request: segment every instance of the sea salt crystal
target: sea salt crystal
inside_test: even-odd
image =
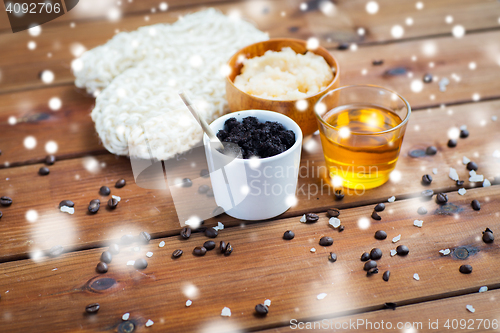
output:
[[[339,226],[340,228],[341,222],[338,218],[334,217],[332,217],[329,220],[329,224],[334,228],[338,228]]]
[[[147,327],[149,327],[153,325],[155,323],[150,319],[149,318],[145,325]]]
[[[394,243],[398,242],[401,238],[401,234],[399,234],[399,235],[393,238],[392,241]]]
[[[150,258],[153,256],[153,252],[147,252],[146,255],[149,259]]]
[[[438,173],[438,169],[437,168],[433,168],[432,171],[432,173],[436,175]]]
[[[397,253],[397,251],[393,249],[389,251],[391,252],[390,253],[391,257],[395,256]]]
[[[191,300],[187,300],[185,306],[188,307],[192,305],[192,301]]]
[[[465,188],[461,188],[458,190],[458,194],[463,195],[467,192],[466,191]]]
[[[450,168],[449,174],[449,178],[450,178],[455,181],[458,181],[459,179],[459,177],[456,170],[454,168]]]
[[[462,125],[458,128],[461,130],[466,130],[467,128],[467,126],[466,125]]]
[[[469,182],[483,182],[484,178],[484,176],[482,175],[474,175],[469,178]]]
[[[476,175],[476,171],[474,170],[470,170],[469,173],[470,176],[475,176]]]
[[[471,160],[464,156],[462,162],[464,165],[467,165]]]
[[[139,252],[140,251],[140,247],[136,246],[137,247],[133,247],[132,250],[135,252]]]
[[[271,304],[271,300],[270,299],[266,299],[264,302],[264,306],[265,305],[269,307]]]
[[[481,287],[480,287],[479,291],[480,293],[488,291],[488,287],[487,286],[483,286]]]
[[[317,299],[320,300],[324,299],[327,295],[326,293],[321,293],[317,295]]]
[[[126,313],[122,315],[122,320],[127,321],[129,319],[130,315],[130,313]]]
[[[496,121],[497,120],[497,116],[495,115],[494,115],[491,117],[492,121]]]
[[[420,280],[420,278],[418,274],[416,272],[413,276],[414,279],[418,281]]]
[[[231,315],[231,311],[228,307],[224,307],[221,312],[221,316],[228,317],[232,316]]]
[[[160,249],[161,248],[165,246],[165,242],[163,241],[162,240],[159,244]]]
[[[486,178],[483,182],[483,187],[487,187],[491,186],[491,182],[487,179]]]
[[[311,248],[310,251],[310,252],[315,253],[316,251],[316,249],[315,248]]]
[[[135,264],[135,260],[130,260],[128,261],[127,261],[126,265],[131,266],[133,266]]]
[[[305,214],[301,217],[300,222],[305,223],[307,221],[306,216]]]
[[[469,312],[473,313],[475,312],[475,308],[471,305],[466,305],[466,308]]]
[[[65,206],[61,206],[60,209],[61,212],[66,212],[70,214],[74,214],[74,208],[72,207]]]
[[[220,222],[218,222],[218,228],[219,230],[223,230],[224,228],[224,224],[223,224]]]
[[[414,220],[414,226],[421,228],[423,224],[423,221],[421,220]]]
[[[445,249],[441,250],[438,252],[445,256],[450,254],[451,252],[451,250],[449,249]]]
[[[500,158],[500,150],[495,150],[493,153],[493,157],[496,158]]]
[[[113,195],[112,194],[112,198],[116,199],[119,203],[121,201],[121,197]]]
[[[392,202],[391,203],[395,201],[396,200],[395,196],[393,196],[389,198],[388,201],[388,202]]]

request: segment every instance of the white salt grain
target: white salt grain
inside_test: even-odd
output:
[[[218,222],[218,228],[219,230],[223,230],[224,228],[224,224],[223,224],[220,222]]]
[[[149,259],[150,258],[153,256],[153,252],[147,252],[146,255]]]
[[[74,214],[74,208],[72,207],[65,206],[61,206],[60,209],[61,212],[66,212],[70,214]]]
[[[265,305],[269,307],[271,304],[271,300],[270,299],[266,299],[264,302],[264,306]]]
[[[135,264],[135,260],[129,260],[131,261],[127,261],[126,265],[131,266],[133,266]]]
[[[433,174],[437,174],[438,173],[438,169],[437,168],[433,168],[432,171]]]
[[[112,194],[112,198],[116,199],[119,203],[121,201],[121,197],[113,195]]]
[[[127,321],[129,319],[130,315],[130,313],[126,313],[122,315],[122,320]]]
[[[445,256],[450,254],[451,252],[451,250],[449,249],[445,249],[441,250],[438,252]]]
[[[413,276],[414,279],[418,281],[420,280],[420,278],[418,274],[416,272]]]
[[[469,312],[473,313],[475,312],[475,308],[471,305],[466,305],[466,308]]]
[[[185,306],[188,307],[192,305],[192,301],[191,300],[187,300]]]
[[[389,198],[388,201],[388,202],[392,202],[391,203],[395,201],[396,200],[395,196],[393,196]]]
[[[165,242],[163,241],[162,240],[159,244],[160,249],[161,248],[165,246]]]
[[[316,249],[315,248],[311,248],[310,251],[310,252],[315,253],[316,251]]]
[[[493,157],[496,158],[500,158],[500,150],[495,150],[493,153]]]
[[[476,175],[476,171],[474,170],[470,170],[469,173],[470,176],[475,176]]]
[[[449,178],[450,178],[455,181],[458,181],[459,179],[459,177],[456,170],[454,168],[450,168],[449,174]]]
[[[487,179],[486,178],[483,182],[483,187],[487,187],[491,186],[491,182]]]
[[[474,175],[469,178],[469,182],[483,182],[484,178],[484,176],[482,175]]]
[[[397,253],[397,251],[393,249],[389,251],[391,252],[390,253],[391,257],[395,256]]]
[[[326,293],[321,293],[317,295],[317,299],[320,300],[324,299],[327,295]]]
[[[149,318],[145,325],[147,327],[149,327],[153,325],[155,323],[150,319]]]
[[[488,291],[488,287],[487,286],[483,286],[481,287],[480,287],[479,291],[480,293]]]
[[[338,228],[339,226],[340,228],[341,222],[338,218],[334,217],[332,217],[329,220],[329,224],[334,228]]]
[[[231,315],[231,311],[228,307],[224,307],[221,312],[221,316],[228,317],[232,316]]]
[[[464,165],[467,165],[471,160],[464,156],[462,162]]]
[[[421,228],[423,224],[423,221],[421,220],[414,220],[414,226]]]
[[[458,190],[458,194],[463,195],[467,192],[466,191],[465,188],[461,188]]]
[[[393,238],[392,241],[394,243],[398,242],[401,238],[401,234],[399,234],[399,235]]]
[[[305,214],[301,217],[300,222],[305,223],[307,221],[306,216]]]

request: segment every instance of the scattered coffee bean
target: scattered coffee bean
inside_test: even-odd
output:
[[[218,233],[218,231],[211,227],[208,227],[205,231],[204,233],[206,237],[213,238],[217,237]]]
[[[135,237],[133,235],[127,234],[125,235],[123,235],[120,240],[121,240],[121,244],[126,245],[132,244],[135,240]]]
[[[147,244],[149,243],[151,239],[151,235],[148,233],[144,231],[138,235],[138,242],[143,244]]]
[[[221,241],[220,244],[219,249],[221,253],[224,253],[226,251],[227,245],[224,241]]]
[[[225,252],[224,253],[225,256],[229,256],[233,251],[233,247],[232,246],[228,241]]]
[[[126,184],[126,180],[124,179],[120,179],[115,183],[115,187],[118,188],[123,188]]]
[[[429,174],[426,174],[422,176],[421,184],[425,186],[427,186],[431,184],[433,179],[432,178]]]
[[[384,61],[382,60],[373,60],[372,63],[372,65],[377,66],[383,65]]]
[[[482,240],[486,243],[493,243],[494,241],[494,237],[493,233],[489,231],[484,231],[486,232],[483,232]]]
[[[212,188],[211,188],[207,191],[206,196],[209,197],[214,197],[214,193]]]
[[[397,304],[393,302],[386,302],[388,303],[384,303],[384,308],[386,309],[390,309],[395,310],[397,306]]]
[[[205,255],[207,251],[206,248],[202,247],[195,247],[193,251],[193,254],[196,256],[203,256]]]
[[[383,254],[381,250],[378,248],[373,248],[370,252],[370,258],[373,260],[377,260],[381,258]]]
[[[449,139],[447,143],[447,146],[451,148],[453,148],[457,146],[457,140],[453,139]]]
[[[437,148],[434,146],[429,146],[428,148],[427,146],[425,153],[428,155],[435,155],[437,152]]]
[[[181,186],[184,187],[191,187],[193,183],[192,184],[192,180],[188,178],[184,178],[183,180],[182,178],[182,182]]]
[[[344,194],[342,190],[338,189],[337,191],[336,189],[334,193],[336,200],[342,200],[344,198]]]
[[[109,252],[114,255],[114,254],[118,254],[120,252],[120,248],[118,244],[111,244],[108,249]]]
[[[335,253],[331,252],[330,253],[328,257],[328,260],[332,262],[336,262],[337,260],[337,255]]]
[[[147,268],[148,264],[146,260],[142,258],[140,258],[136,260],[135,259],[134,268],[141,270]]]
[[[288,240],[292,240],[295,236],[294,232],[290,230],[286,231],[285,232],[283,235],[283,239]]]
[[[368,261],[370,258],[370,254],[368,252],[364,252],[361,256],[361,261]]]
[[[387,234],[386,232],[382,230],[377,230],[379,231],[376,231],[374,238],[378,240],[383,240],[387,238]]]
[[[104,195],[102,196],[107,196],[109,195],[111,191],[110,191],[109,187],[105,186],[102,186],[99,190],[99,194]]]
[[[46,167],[40,167],[39,172],[38,170],[39,175],[40,175],[44,176],[49,174],[50,172],[50,170]]]
[[[493,233],[493,232],[490,228],[486,228],[485,231],[485,232],[489,232]]]
[[[448,201],[448,197],[446,193],[438,193],[435,200],[437,204],[444,204]]]
[[[426,190],[425,190],[421,192],[421,194],[422,198],[426,200],[430,200],[434,194],[434,191],[430,189]]]
[[[218,206],[213,210],[212,215],[213,217],[218,216],[224,213],[225,212],[223,207],[219,206]]]
[[[464,274],[468,274],[472,273],[473,268],[472,267],[471,265],[465,264],[466,265],[461,265],[459,269],[460,273]]]
[[[413,158],[417,158],[422,157],[426,155],[425,151],[421,149],[414,149],[409,151],[408,155]]]
[[[466,129],[462,129],[460,132],[460,138],[467,138],[469,135],[469,131]]]
[[[90,201],[90,205],[92,203],[96,203],[100,204],[100,199],[94,199]]]
[[[111,263],[112,259],[112,254],[108,251],[103,251],[100,258],[101,261],[107,264]]]
[[[175,258],[179,258],[183,253],[183,251],[179,249],[178,249],[174,251],[173,250],[172,257]]]
[[[371,215],[371,218],[375,220],[381,220],[381,218],[377,213],[376,211],[373,211]]]
[[[201,185],[200,187],[199,185],[198,192],[198,193],[203,194],[207,193],[207,191],[211,188],[207,185]]]
[[[74,207],[74,202],[73,202],[70,200],[62,200],[59,204],[59,208],[63,206],[72,207]]]
[[[308,213],[304,215],[306,215],[306,223],[314,223],[318,221],[319,220],[319,216],[316,214],[312,213]]]
[[[390,275],[390,271],[386,271],[383,273],[383,277],[382,277],[384,281],[387,281],[385,282],[389,281]]]
[[[0,210],[0,219],[3,215],[3,214]]]
[[[426,208],[421,206],[421,207],[418,208],[417,213],[421,215],[424,215],[428,213],[426,212],[428,212]]]
[[[433,76],[430,74],[428,73],[424,75],[423,78],[423,82],[426,83],[431,83],[433,80]]]
[[[181,230],[180,234],[183,239],[188,239],[191,235],[192,232],[191,228],[187,227],[185,227]]]
[[[108,270],[108,265],[104,262],[99,262],[96,267],[96,272],[101,273],[106,273]]]
[[[45,157],[45,161],[44,161],[46,165],[53,165],[55,163],[56,159],[57,158],[53,155],[49,155]]]
[[[350,45],[349,43],[343,42],[341,43],[337,46],[338,51],[339,50],[345,50],[349,49]]]
[[[210,174],[209,170],[205,169],[202,169],[200,172],[200,176],[204,178],[208,178],[210,175]]]
[[[367,261],[364,265],[364,269],[365,271],[369,271],[370,269],[378,267],[377,266],[377,262],[373,260],[371,260]]]
[[[459,186],[460,187],[464,185],[464,181],[462,180],[457,180],[456,182],[456,186]]]
[[[119,203],[117,199],[113,198],[109,199],[107,204],[110,209],[115,209],[117,207],[118,203]]]
[[[258,304],[255,306],[255,310],[257,314],[257,315],[262,316],[266,316],[268,314],[269,310],[267,306],[263,304]]]
[[[399,245],[396,249],[397,255],[404,256],[408,255],[409,251],[409,248],[407,246],[403,245]]]
[[[345,226],[341,225],[340,227],[339,225],[338,232],[343,232],[345,230]]]
[[[377,274],[379,271],[377,267],[374,267],[367,271],[367,276],[370,276],[374,274]]]
[[[476,163],[472,161],[471,160],[468,164],[467,162],[466,168],[471,171],[473,170],[476,171],[478,170],[478,167]]]
[[[340,213],[339,209],[335,208],[330,208],[332,209],[328,209],[327,212],[328,217],[337,217],[341,214]]]
[[[374,209],[376,212],[380,212],[384,211],[385,207],[385,204],[381,203],[377,204],[374,208]]]
[[[93,214],[97,213],[100,207],[100,203],[97,201],[92,200],[89,204],[88,209],[89,212]]]
[[[333,243],[333,239],[331,237],[325,236],[321,238],[319,242],[319,245],[324,246],[331,246]]]
[[[479,211],[481,207],[480,208],[480,204],[478,200],[474,199],[471,203],[471,206],[474,210]]]
[[[211,251],[212,250],[216,247],[216,243],[213,241],[206,241],[203,245],[204,249],[205,247],[207,251]]]
[[[85,307],[85,312],[89,314],[94,314],[98,312],[100,308],[100,307],[99,303],[93,303],[95,304],[90,304]]]

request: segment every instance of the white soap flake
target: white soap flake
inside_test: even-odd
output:
[[[341,222],[338,218],[334,217],[331,217],[329,220],[329,226],[330,224],[333,228],[337,228],[340,227],[341,223]]]
[[[266,299],[264,302],[264,306],[265,305],[269,307],[271,304],[271,300],[270,299]]]
[[[150,319],[149,318],[145,325],[146,327],[150,327],[155,323]]]
[[[455,169],[450,167],[449,176],[452,180],[457,181],[459,180],[459,177],[456,170]]]
[[[464,156],[462,162],[464,165],[467,165],[471,160]]]
[[[320,300],[324,299],[327,295],[326,293],[321,293],[317,295],[317,299]]]
[[[122,320],[127,321],[129,319],[130,315],[130,313],[126,313],[122,315]]]
[[[160,249],[161,248],[165,246],[165,241],[161,241],[159,244]]]
[[[60,209],[61,212],[66,212],[70,214],[74,214],[74,208],[72,207],[65,206],[61,206]]]
[[[401,238],[401,234],[399,234],[399,235],[393,238],[392,241],[393,243],[397,243]]]
[[[484,180],[484,176],[482,175],[474,175],[469,178],[469,182],[483,182]]]
[[[396,200],[395,196],[393,196],[389,198],[388,201],[388,202],[392,202],[391,203],[395,201]]]
[[[458,194],[463,195],[466,193],[466,189],[465,188],[461,188],[458,190]]]
[[[483,187],[487,187],[491,186],[491,182],[487,179],[486,178],[483,182]]]
[[[423,221],[421,220],[414,220],[414,226],[421,228],[423,224]]]
[[[188,307],[192,305],[192,301],[191,300],[187,300],[185,306]]]
[[[413,275],[413,278],[417,281],[421,280],[420,279],[419,275],[416,273]]]
[[[153,252],[147,252],[146,255],[149,259],[150,258],[153,256]]]
[[[133,266],[135,264],[135,260],[130,260],[128,261],[127,261],[126,265],[129,266]]]
[[[310,251],[310,252],[315,253],[316,251],[316,249],[315,248],[311,248]]]
[[[493,157],[496,158],[500,158],[500,150],[495,150],[493,153]]]
[[[479,293],[482,293],[488,291],[488,287],[486,286],[482,286],[481,288],[480,286]]]
[[[117,199],[115,200],[119,202],[123,199],[121,198],[120,197],[116,195],[114,195],[110,196],[114,199]]]
[[[305,214],[301,217],[300,222],[305,223],[307,221],[306,216]]]
[[[471,305],[466,305],[466,308],[469,312],[473,313],[475,312],[475,308]]]
[[[224,307],[221,312],[221,316],[228,317],[232,316],[231,315],[231,311],[228,307]]]
[[[438,252],[445,256],[450,254],[451,252],[451,250],[449,249],[443,249]]]
[[[393,249],[389,251],[391,252],[390,253],[391,257],[395,256],[397,253],[397,251]]]
[[[437,168],[433,168],[432,171],[432,173],[436,175],[438,173],[438,169]]]

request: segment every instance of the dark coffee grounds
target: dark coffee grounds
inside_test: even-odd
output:
[[[268,122],[262,123],[255,117],[250,116],[245,118],[240,122],[234,118],[229,118],[224,125],[224,129],[218,131],[217,136],[222,142],[229,142],[237,144],[241,148],[244,160],[256,156],[254,157],[264,158],[274,156],[283,152],[292,147],[295,142],[295,133],[290,130],[286,130],[283,125],[277,122]]]

